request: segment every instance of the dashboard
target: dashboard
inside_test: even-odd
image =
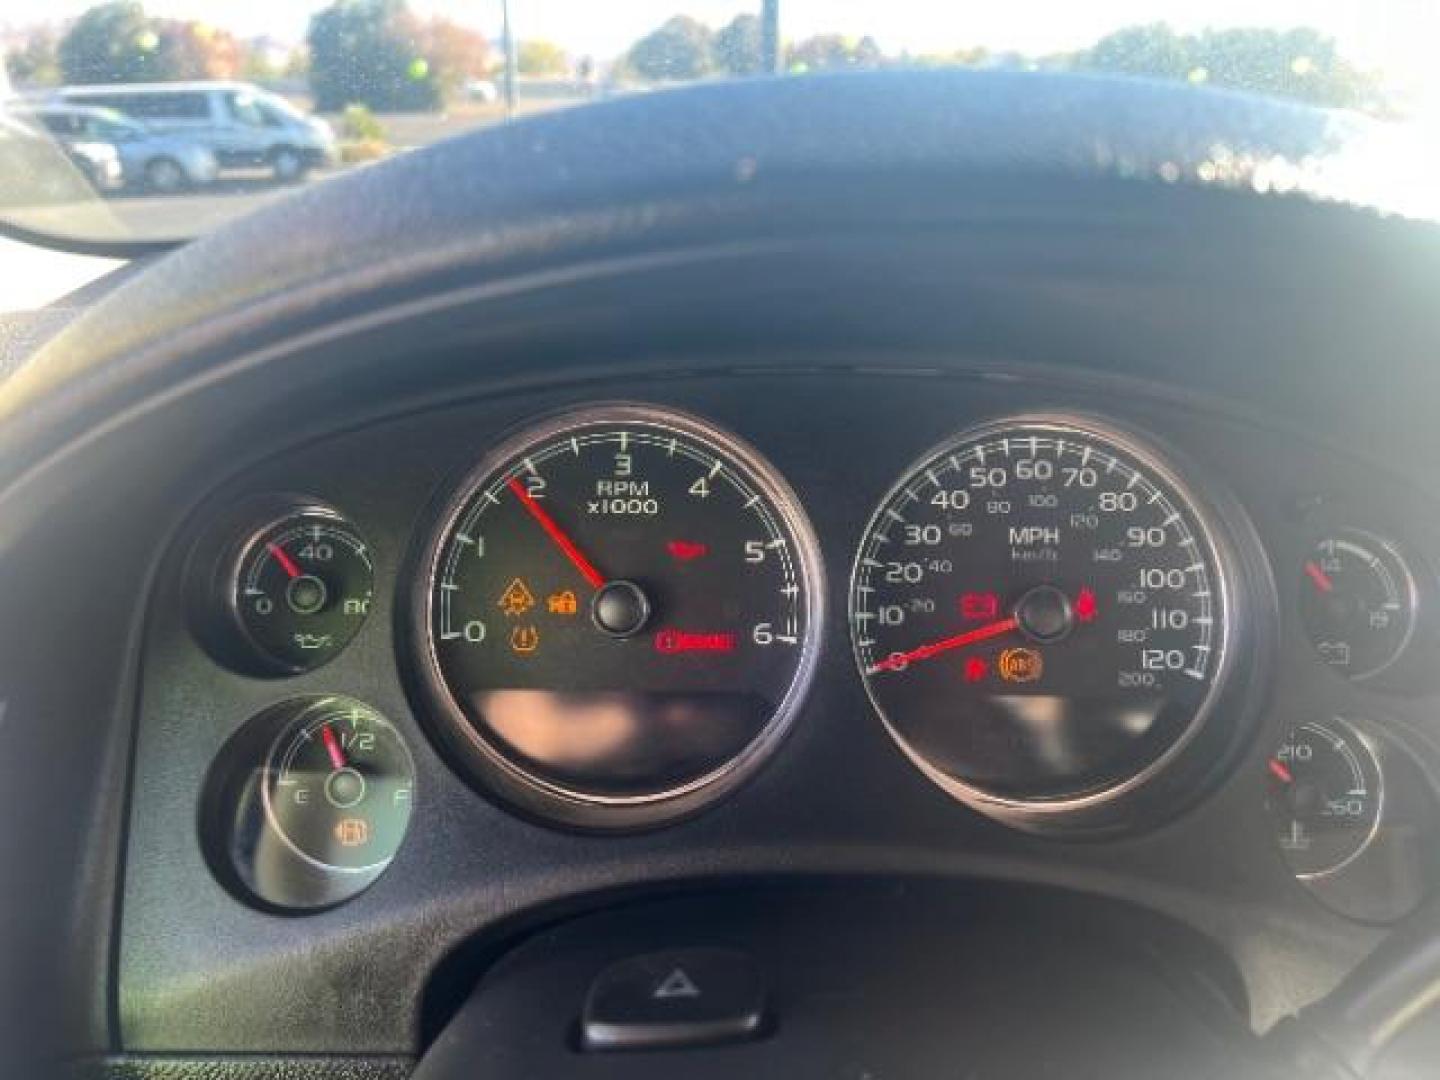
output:
[[[1225,403],[1138,380],[967,370],[946,360],[902,366],[875,359],[595,380],[516,393],[475,393],[358,421],[262,455],[201,496],[156,566],[142,649],[117,990],[124,1044],[132,1049],[408,1054],[446,1011],[436,980],[456,951],[508,931],[525,911],[589,892],[779,874],[993,875],[1143,900],[1231,945],[1260,1023],[1293,1007],[1295,953],[1346,949],[1420,906],[1437,884],[1437,673],[1424,662],[1440,629],[1440,511],[1382,464]]]
[[[0,429],[0,857],[15,882],[1,919],[5,1075],[162,1076],[639,1076],[1054,1075],[1083,1060],[1099,1075],[1252,1075],[1429,1075],[1437,1025],[1419,1022],[1440,970],[1437,531],[1435,230],[1322,182],[1345,139],[1326,114],[1185,87],[1032,73],[895,73],[717,84],[547,114],[355,170],[95,286],[32,356],[8,333]],[[655,1046],[652,1019],[700,1007],[717,977],[735,994],[721,1046]],[[1267,180],[1279,160],[1296,163],[1296,192]]]

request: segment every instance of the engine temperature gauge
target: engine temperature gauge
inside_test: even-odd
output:
[[[1380,768],[1373,752],[1351,725],[1339,719],[1306,722],[1292,729],[1267,764],[1269,775],[1269,807],[1275,823],[1277,843],[1296,877],[1310,878],[1333,873],[1357,857],[1374,837],[1381,814],[1382,784]]]

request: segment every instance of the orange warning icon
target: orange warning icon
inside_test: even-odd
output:
[[[362,846],[368,842],[370,835],[370,828],[368,823],[365,819],[356,817],[348,817],[340,820],[335,827],[335,836],[341,846],[349,848]]]
[[[566,616],[575,616],[578,611],[578,601],[574,592],[570,590],[564,590],[550,595],[547,599],[547,606],[549,613]]]
[[[1008,682],[1027,683],[1038,680],[1042,675],[1044,666],[1042,654],[1033,649],[1021,647],[1004,650],[1000,655],[997,665],[997,669],[1002,679]]]
[[[535,605],[535,598],[524,581],[517,577],[511,581],[499,599],[498,604],[504,614],[509,617],[518,617],[524,614]]]

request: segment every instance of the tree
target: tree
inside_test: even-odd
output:
[[[461,91],[466,81],[486,77],[492,65],[490,47],[484,36],[478,32],[442,17],[433,17],[423,28],[421,45],[443,99],[451,100]]]
[[[697,79],[713,71],[713,34],[709,28],[692,17],[681,15],[673,17],[633,45],[627,56],[629,68],[643,78],[657,81]]]
[[[1241,28],[1180,35],[1164,23],[1126,28],[1106,36],[1075,58],[1075,66],[1091,70],[1166,79],[1177,79],[1299,100],[1327,107],[1372,107],[1378,103],[1378,84],[1339,55],[1335,41],[1308,27],[1289,30]]]
[[[422,50],[423,29],[402,0],[335,0],[331,5],[312,16],[307,39],[310,53],[310,84],[318,111],[336,111],[351,103],[364,104],[375,110],[430,110],[438,107],[442,99],[435,71]]]
[[[140,3],[129,0],[112,0],[86,10],[61,39],[58,49],[60,68],[65,81],[74,84],[146,81],[172,78],[171,72],[160,64],[159,38]]]
[[[838,34],[818,34],[791,46],[787,51],[787,68],[799,72],[822,70],[879,66],[884,58],[875,40],[868,36],[855,41]]]
[[[161,20],[151,24],[158,39],[157,66],[164,71],[166,78],[199,80],[235,78],[241,71],[243,58],[240,44],[231,33],[197,21]]]
[[[6,55],[6,68],[11,80],[20,87],[54,86],[60,83],[61,77],[56,36],[50,28],[40,27],[30,32],[23,45]]]
[[[751,14],[740,14],[715,35],[713,46],[714,59],[719,68],[732,76],[747,76],[758,72],[763,68],[761,23],[758,17]]]
[[[549,41],[534,39],[517,42],[517,70],[519,74],[531,76],[562,76],[569,73],[569,58],[561,47]]]

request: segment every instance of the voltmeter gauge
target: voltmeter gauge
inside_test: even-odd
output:
[[[1357,530],[1344,530],[1318,540],[1303,562],[1300,589],[1300,611],[1309,639],[1323,662],[1352,681],[1368,679],[1388,670],[1406,650],[1416,625],[1417,589],[1411,569],[1395,547],[1375,535]]]

